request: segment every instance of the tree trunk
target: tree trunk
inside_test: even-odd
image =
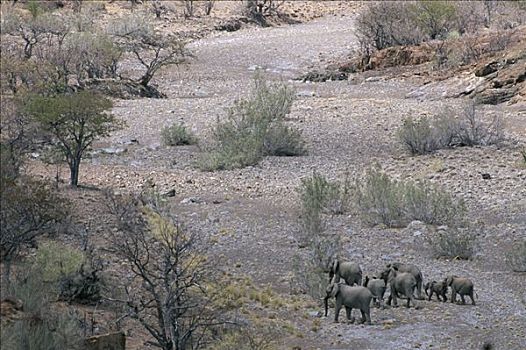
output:
[[[4,291],[10,286],[10,282],[11,262],[11,258],[8,258],[4,260],[3,273],[3,283],[2,285],[4,289]]]
[[[77,159],[73,159],[70,164],[70,185],[74,187],[78,187],[78,181],[80,164],[80,160],[78,157]]]

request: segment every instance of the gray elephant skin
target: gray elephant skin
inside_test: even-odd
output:
[[[345,307],[347,319],[354,323],[354,319],[352,316],[352,308],[360,309],[361,313],[361,323],[371,324],[370,311],[370,306],[373,295],[368,288],[361,286],[348,286],[342,283],[331,283],[326,290],[326,297],[324,298],[325,310],[325,315],[327,318],[328,310],[328,299],[332,297],[336,298],[335,309],[335,314],[334,321],[338,322],[339,314],[343,305]]]

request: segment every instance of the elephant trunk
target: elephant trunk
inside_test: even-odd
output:
[[[325,316],[326,318],[328,314],[328,302],[329,296],[326,296],[324,299]]]

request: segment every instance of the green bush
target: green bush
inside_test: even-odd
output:
[[[81,338],[81,332],[78,321],[74,314],[54,307],[53,303],[56,299],[57,293],[57,284],[45,280],[45,272],[54,271],[47,266],[43,268],[39,264],[43,262],[48,265],[48,261],[41,258],[32,260],[30,265],[24,266],[19,270],[14,281],[2,292],[13,298],[20,300],[23,306],[24,317],[12,321],[2,325],[1,332],[2,349],[15,349],[44,350],[53,349],[57,350],[82,349]],[[51,265],[60,260],[50,256]]]
[[[257,74],[255,78],[255,87],[251,97],[236,102],[234,106],[230,109],[224,121],[218,121],[212,131],[213,143],[211,148],[201,159],[199,164],[200,168],[207,171],[231,169],[254,165],[258,163],[264,156],[292,156],[305,154],[306,150],[300,132],[284,124],[284,118],[290,111],[295,95],[293,89],[284,84],[277,84],[269,85],[261,75]]]
[[[379,169],[370,169],[362,180],[357,180],[353,189],[354,198],[360,212],[370,224],[384,224],[390,227],[403,227],[412,221],[417,220],[430,224],[443,224],[456,225],[462,222],[465,214],[465,208],[462,200],[456,200],[448,193],[427,181],[401,181],[393,179]]]
[[[165,127],[161,130],[161,140],[163,145],[170,146],[187,145],[191,145],[197,143],[197,140],[191,131],[190,131],[181,123],[173,123],[171,126]]]
[[[33,264],[40,267],[39,268],[41,276],[46,282],[56,282],[65,276],[78,271],[85,260],[84,254],[81,251],[64,246],[55,242],[48,242],[40,245],[33,260]]]
[[[447,228],[446,230],[438,231],[435,235],[428,238],[427,239],[428,244],[431,249],[433,256],[437,258],[443,257],[447,258],[467,260],[473,256],[475,250],[476,236],[472,228],[466,228],[462,229],[458,228]]]
[[[350,187],[347,180],[342,183],[332,182],[328,181],[324,176],[314,171],[313,176],[302,179],[300,187],[298,189],[300,196],[302,206],[301,219],[301,223],[307,237],[321,233],[324,229],[323,214],[342,214],[347,208],[349,200],[350,191]]]

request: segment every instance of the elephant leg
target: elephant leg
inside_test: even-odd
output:
[[[456,292],[453,288],[452,290],[451,297],[451,303],[455,303],[456,301]]]
[[[397,293],[395,290],[392,294],[391,292],[391,295],[393,299],[393,307],[397,307],[398,306],[397,297]]]
[[[419,300],[425,299],[422,296],[422,282],[421,280],[417,282],[417,299],[421,299]]]
[[[334,322],[338,322],[339,315],[342,305],[342,303],[340,299],[339,301],[337,297],[335,308],[335,315]]]
[[[346,306],[345,309],[346,307],[346,312],[347,320],[351,320],[352,314],[352,309]]]
[[[428,297],[428,301],[431,301],[431,299],[433,295],[433,291],[432,290]]]
[[[361,324],[365,323],[367,319],[366,316],[365,312],[362,310],[360,310],[361,314],[362,318],[361,316],[360,324]]]
[[[364,310],[365,316],[365,321],[367,324],[371,324],[371,309],[368,308]]]
[[[392,292],[391,292],[387,300],[387,305],[391,306],[392,298]]]
[[[472,302],[472,305],[476,306],[474,305],[476,305],[475,302],[473,294],[473,293],[472,291],[469,295],[470,298]]]
[[[460,294],[462,305],[465,305],[465,299],[463,294]]]
[[[352,316],[352,308],[349,308],[349,314],[351,317],[349,319],[350,323],[354,323],[355,322],[355,318],[353,317]]]

